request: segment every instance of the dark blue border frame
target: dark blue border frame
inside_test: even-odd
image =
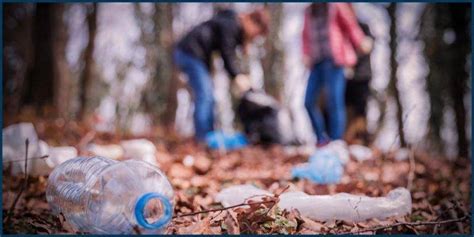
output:
[[[472,17],[474,13],[473,4],[471,1],[471,52],[471,122],[471,148],[470,152],[471,166],[471,215],[473,214],[474,208],[472,202],[474,200],[473,193],[474,195],[473,187],[474,187],[472,175],[474,172],[474,168],[472,165],[472,150],[474,142],[472,138],[472,134],[474,134],[474,129],[472,126],[472,113],[474,97],[472,91],[473,93],[472,86],[473,76],[472,69],[474,68],[473,55],[472,56],[473,51],[472,50],[474,45],[474,41],[472,37],[472,35],[474,32],[474,21]],[[471,234],[473,234],[472,232],[474,227],[474,223],[471,217]]]
[[[0,25],[1,33],[0,31],[1,41],[1,48],[0,50],[2,57],[0,60],[1,62],[0,68],[1,78],[2,83],[0,85],[1,90],[0,91],[0,102],[1,100],[0,109],[2,115],[0,119],[3,130],[4,124],[3,117],[4,119],[3,106],[3,77],[4,73],[3,72],[3,51],[4,47],[3,34],[3,4],[4,3],[0,4]],[[0,214],[0,219],[2,220],[2,224],[0,227],[0,233],[3,233],[3,210]],[[2,174],[0,178],[0,181],[3,185],[3,161],[1,165],[0,163],[0,167],[2,168]],[[2,195],[0,198],[3,207],[3,188],[0,192]],[[2,142],[2,146],[0,149],[1,152],[2,150],[2,162],[3,160],[3,142]],[[3,132],[0,136],[2,137],[2,141],[3,141]]]
[[[473,172],[474,174],[474,168],[472,164],[472,149],[474,146],[474,141],[472,138],[472,134],[474,134],[474,128],[472,125],[472,113],[474,97],[472,90],[472,78],[473,80],[472,69],[474,66],[472,51],[474,45],[474,41],[472,37],[472,33],[474,32],[474,21],[472,17],[474,14],[473,2],[466,0],[448,0],[434,1],[426,0],[414,1],[410,0],[390,1],[366,1],[356,0],[354,1],[342,0],[338,2],[417,2],[440,3],[471,3],[471,121],[471,194],[471,214],[474,213],[474,208],[473,204],[474,196],[473,198],[474,190],[473,192],[474,183],[472,177]],[[13,0],[8,0],[0,2],[0,26],[1,46],[0,52],[2,56],[0,60],[1,65],[0,66],[1,79],[2,83],[0,85],[0,110],[2,115],[0,119],[3,129],[4,125],[3,96],[3,51],[4,47],[3,36],[3,3],[22,3],[31,2],[52,3],[67,2],[71,3],[90,2],[139,2],[141,1],[111,0],[98,1],[76,0],[53,1],[51,0],[29,1]],[[250,0],[240,1],[195,1],[153,1],[148,0],[140,2],[174,2],[178,3],[189,2],[200,2],[204,3],[209,2],[263,2],[261,1],[254,1]],[[323,2],[321,1],[309,1],[305,0],[301,1],[277,1],[271,0],[265,2]],[[2,222],[0,226],[0,237],[3,233],[3,212],[0,212],[0,218]],[[30,234],[26,235],[18,234],[4,234],[8,236],[37,236]],[[2,169],[2,174],[0,178],[0,182],[3,183],[3,162],[0,166]],[[473,235],[474,223],[471,218],[471,235]],[[57,236],[72,236],[75,234],[70,234],[68,235],[54,235]],[[0,200],[3,204],[3,194],[0,198]],[[106,235],[109,236],[125,236],[123,235]],[[3,145],[0,149],[3,155]],[[243,235],[246,236],[255,236],[253,235]],[[100,236],[98,235],[89,235],[92,236]],[[3,141],[3,133],[1,136]],[[401,235],[405,237],[409,235]]]
[[[57,3],[68,2],[72,3],[89,2],[118,2],[116,3],[123,2],[157,2],[170,3],[168,2],[177,3],[193,3],[191,2],[199,3],[228,2],[258,2],[284,2],[295,3],[302,2],[300,3],[309,2],[363,2],[361,3],[368,2],[377,2],[382,3],[395,2],[399,2],[410,3],[408,2],[417,3],[421,2],[434,3],[468,3],[473,1],[467,0],[442,0],[438,1],[424,0],[414,1],[416,0],[402,0],[394,1],[372,0],[365,1],[363,0],[356,0],[352,1],[348,0],[330,1],[325,1],[317,0],[313,1],[309,0],[293,0],[283,1],[271,0],[267,1],[249,0],[234,1],[218,0],[212,0],[208,1],[204,0],[191,0],[187,1],[185,0],[167,1],[169,0],[163,1],[159,1],[146,0],[142,1],[112,0],[103,0],[99,1],[93,0],[94,1],[82,0],[66,0],[62,1],[52,0],[27,1],[23,0],[6,0],[1,3],[30,3],[28,2],[35,3]]]

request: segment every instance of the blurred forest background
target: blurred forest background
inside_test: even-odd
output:
[[[193,26],[211,17],[218,8],[228,7],[241,11],[264,5],[270,9],[272,26],[268,39],[253,46],[249,55],[243,60],[255,86],[263,88],[278,99],[288,111],[293,130],[302,141],[314,142],[303,101],[307,73],[301,60],[301,33],[305,3],[206,3],[108,3],[20,4],[6,3],[3,8],[3,89],[4,127],[29,116],[60,118],[62,122],[72,120],[87,121],[99,131],[133,134],[146,133],[152,125],[172,129],[185,137],[193,134],[191,96],[183,78],[174,67],[171,55],[173,43]],[[369,25],[375,40],[372,62],[373,78],[371,83],[372,95],[370,99],[367,118],[369,131],[375,136],[375,144],[385,150],[413,145],[451,157],[470,158],[471,119],[471,4],[381,3],[354,3],[354,7],[361,21]],[[225,130],[236,129],[229,90],[229,81],[220,61],[214,60],[214,77],[218,127]]]

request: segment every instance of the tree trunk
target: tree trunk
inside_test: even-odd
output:
[[[283,81],[284,71],[284,56],[283,45],[279,35],[281,30],[282,25],[283,13],[283,7],[282,3],[270,3],[266,5],[270,13],[271,21],[270,23],[271,27],[268,35],[266,38],[264,45],[265,51],[265,55],[262,60],[262,64],[264,77],[264,83],[265,91],[274,97],[279,100],[281,99],[281,90]]]
[[[50,108],[54,115],[59,115],[64,116],[67,111],[68,93],[66,89],[69,88],[68,84],[70,80],[69,68],[65,56],[65,50],[68,38],[67,28],[63,19],[65,4],[59,4],[41,3],[36,6],[32,39],[34,46],[34,56],[28,76],[25,82],[25,90],[23,96],[23,101],[25,105],[32,105],[39,111],[44,108]]]
[[[446,61],[446,55],[443,55],[446,49],[444,46],[442,36],[442,29],[440,30],[439,18],[436,13],[437,4],[428,4],[424,10],[422,22],[421,33],[425,45],[424,52],[428,64],[429,70],[426,81],[426,91],[427,91],[430,104],[429,127],[429,140],[431,144],[430,149],[433,149],[438,152],[444,152],[444,144],[441,137],[441,131],[443,123],[443,118],[446,100],[445,95],[447,85],[443,69]]]
[[[141,40],[147,51],[147,67],[150,72],[150,78],[144,91],[142,102],[144,110],[149,113],[152,113],[154,118],[161,122],[168,123],[173,120],[176,107],[176,87],[174,78],[173,59],[172,57],[173,53],[173,33],[172,29],[173,15],[173,3],[154,3],[154,12],[152,18],[153,32],[146,31],[144,23],[147,20],[140,9],[139,5],[135,5],[135,14],[139,22],[141,29]]]
[[[162,3],[160,4],[156,4],[155,19],[156,28],[158,39],[158,55],[157,70],[155,80],[158,84],[159,91],[156,92],[163,95],[162,103],[164,108],[159,115],[159,120],[166,124],[168,124],[173,121],[177,104],[176,97],[176,82],[175,78],[176,74],[173,63],[173,31],[172,27],[173,19],[173,3]]]
[[[399,91],[397,87],[397,83],[398,77],[397,79],[398,62],[396,61],[397,47],[397,28],[396,30],[397,22],[396,14],[397,8],[397,3],[391,3],[387,9],[390,20],[390,40],[389,44],[390,50],[390,75],[389,90],[395,100],[397,109],[397,118],[400,146],[405,148],[407,144],[405,139],[404,128],[403,110],[400,99],[400,95]]]
[[[58,115],[64,118],[67,114],[69,105],[71,88],[70,84],[71,80],[71,74],[66,57],[66,48],[68,40],[68,29],[63,19],[64,12],[67,5],[63,4],[54,4],[53,7],[52,32],[52,54],[54,59],[53,62],[53,78],[55,79],[54,94],[54,100],[53,102]]]
[[[32,30],[35,6],[32,4],[4,3],[3,30],[4,43],[3,58],[3,98],[4,118],[7,119],[11,115],[17,114],[22,104],[22,95],[24,94],[26,79],[29,68],[31,68],[33,53],[32,34]]]
[[[450,63],[452,72],[451,77],[452,83],[450,83],[450,87],[451,97],[453,101],[453,108],[455,112],[456,129],[458,138],[457,142],[458,152],[458,157],[469,158],[469,144],[466,133],[466,110],[464,100],[467,89],[468,71],[466,67],[468,56],[470,52],[471,39],[469,33],[470,22],[471,4],[449,4],[449,10],[451,18],[451,26],[455,34],[455,41],[450,46],[450,51],[453,55],[452,59]]]
[[[23,99],[23,104],[28,105],[32,105],[38,108],[45,106],[53,106],[54,89],[53,66],[52,43],[52,31],[53,7],[51,3],[43,4],[41,3],[36,5],[36,9],[34,18],[33,35],[34,53],[32,65],[29,71],[25,85],[25,91]]]
[[[469,140],[466,133],[466,127],[467,117],[464,99],[467,89],[467,81],[469,77],[469,72],[466,66],[467,62],[467,58],[470,53],[470,37],[469,33],[470,19],[470,4],[442,4],[428,5],[425,11],[424,20],[422,31],[425,43],[425,53],[430,68],[427,80],[427,89],[430,100],[431,109],[430,112],[430,137],[434,142],[435,147],[439,142],[442,148],[441,133],[442,126],[445,122],[443,118],[446,106],[450,106],[453,110],[456,125],[458,156],[468,158],[469,154]],[[452,43],[443,38],[449,30],[453,33],[454,37]]]
[[[169,80],[168,93],[166,100],[166,110],[161,119],[165,125],[170,125],[174,122],[177,105],[178,76],[179,71],[174,63],[173,56],[173,49],[172,42],[174,42],[172,25],[173,27],[173,17],[175,9],[174,5],[168,2],[167,11],[167,18],[166,29],[164,33],[169,35],[168,41],[166,46],[167,48],[169,64],[170,76]]]
[[[94,70],[94,63],[93,54],[95,46],[95,39],[97,27],[97,10],[98,6],[97,3],[93,3],[92,5],[88,6],[88,11],[86,19],[88,28],[88,43],[84,52],[84,66],[80,80],[79,99],[80,106],[79,107],[79,117],[82,121],[85,117],[88,108],[87,103],[88,98],[90,89],[90,85],[92,78]]]

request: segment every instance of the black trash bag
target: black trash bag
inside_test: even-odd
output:
[[[282,143],[282,139],[279,126],[278,115],[280,107],[277,101],[273,98],[265,93],[264,91],[252,89],[246,92],[245,92],[238,105],[237,112],[239,118],[243,124],[245,134],[250,142],[256,144],[269,144]]]

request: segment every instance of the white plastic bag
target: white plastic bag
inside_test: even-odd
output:
[[[146,139],[134,139],[130,140],[126,140],[121,142],[121,145],[124,151],[124,158],[127,159],[141,160],[147,162],[156,166],[158,166],[158,164],[156,160],[156,153],[157,151],[155,145],[150,141]]]
[[[304,216],[317,221],[342,220],[356,222],[362,221],[373,218],[381,219],[393,216],[402,216],[411,212],[412,205],[411,200],[411,196],[408,190],[404,188],[398,188],[389,192],[386,197],[371,197],[348,194],[349,193],[341,193],[333,195],[309,195],[303,192],[286,192],[281,195],[278,205],[280,208],[289,210],[296,209]],[[215,200],[222,203],[224,207],[226,207],[242,203],[247,199],[254,197],[265,195],[273,195],[265,190],[259,189],[251,185],[237,185],[225,189],[218,193]]]
[[[271,193],[266,191],[249,184],[244,185],[238,185],[232,186],[222,190],[217,195],[215,199],[217,202],[221,202],[224,207],[236,205],[242,203],[247,199],[250,200],[253,198],[260,199],[258,198],[267,195],[274,195]]]
[[[368,160],[373,158],[373,154],[372,150],[368,147],[360,145],[350,145],[349,147],[349,151],[352,156],[358,161],[363,161]]]
[[[38,149],[36,153],[35,157],[34,157],[28,161],[28,174],[32,176],[44,176],[49,175],[49,174],[52,170],[53,167],[50,167],[47,163],[47,158],[39,158],[49,154],[49,147],[47,143],[45,141],[41,140],[40,140],[38,144]],[[24,162],[21,163],[24,164]]]
[[[69,146],[64,146],[62,147],[50,147],[49,150],[49,156],[46,160],[46,163],[52,168],[53,168],[66,161],[73,158],[77,157],[78,153],[77,149],[75,147]]]
[[[111,159],[118,160],[123,157],[124,153],[124,151],[122,147],[118,145],[114,144],[106,145],[91,144],[87,145],[87,151],[92,152],[94,155],[103,157]]]
[[[398,188],[389,192],[386,197],[371,197],[348,194],[349,193],[340,193],[333,195],[311,195],[301,192],[293,192],[283,193],[280,197],[279,207],[287,210],[296,209],[303,215],[311,219],[319,221],[340,220],[356,222],[362,221],[373,218],[382,219],[393,216],[402,216],[411,212],[411,196],[408,190],[404,188]]]
[[[39,148],[38,158],[45,155],[49,156],[47,158],[39,159],[35,159],[31,161],[32,165],[29,171],[32,176],[45,176],[50,174],[55,167],[64,162],[70,159],[77,157],[78,152],[76,148],[70,146],[58,147],[52,147],[48,146],[46,142],[40,140],[39,144],[40,150]]]
[[[32,123],[19,123],[7,127],[3,129],[2,133],[3,137],[3,161],[11,161],[24,160],[25,154],[25,141],[27,138],[29,142],[28,151],[28,157],[32,157],[35,156],[38,150],[39,142],[38,136]]]
[[[410,155],[410,150],[405,148],[401,148],[397,150],[394,157],[396,161],[403,161],[408,159]]]
[[[331,142],[325,146],[317,150],[316,149],[316,154],[318,151],[331,152],[336,154],[336,155],[343,164],[347,163],[349,160],[349,154],[348,147],[346,142],[342,140],[336,140]]]
[[[43,172],[48,174],[48,170],[42,170],[45,166],[44,159],[36,159],[48,153],[48,146],[44,141],[40,141],[32,123],[19,123],[17,124],[11,125],[3,129],[2,134],[3,134],[2,145],[3,150],[2,154],[4,167],[12,166],[12,174],[16,175],[20,173],[24,173],[25,157],[25,142],[27,138],[29,142],[28,149],[28,173],[33,176],[38,175],[42,175]]]

